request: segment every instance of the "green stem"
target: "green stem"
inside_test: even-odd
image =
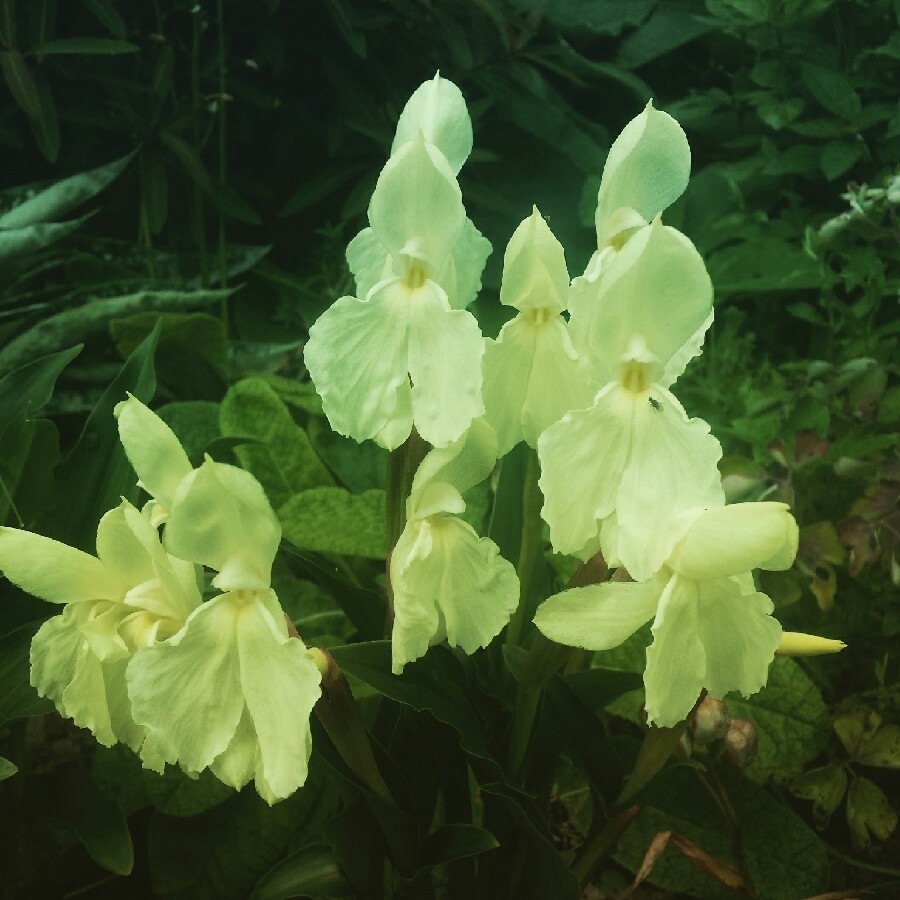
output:
[[[622,810],[611,819],[585,842],[581,848],[572,866],[572,872],[577,877],[580,884],[584,885],[599,862],[613,850],[619,838],[638,814],[639,808],[635,805]]]
[[[544,684],[561,667],[572,652],[572,648],[562,646],[551,641],[537,631],[520,673],[507,759],[507,770],[511,778],[517,778],[523,767]]]
[[[366,730],[346,679],[335,661],[327,651],[319,649],[313,652],[324,657],[322,687],[322,695],[315,708],[316,714],[348,768],[365,784],[372,793],[391,807],[397,805],[378,768]]]
[[[201,152],[200,117],[201,106],[200,83],[200,12],[193,13],[192,26],[191,78],[192,138],[193,148],[199,157]],[[209,286],[209,276],[202,193],[198,183],[192,179],[192,228],[200,262],[201,282],[204,288]]]
[[[641,746],[634,768],[618,800],[619,805],[627,803],[635,797],[644,786],[661,771],[677,747],[685,728],[685,721],[671,728],[650,727]]]
[[[540,513],[543,499],[538,483],[540,468],[536,450],[530,449],[523,483],[522,502],[522,526],[520,548],[516,569],[520,585],[520,597],[518,607],[511,618],[506,630],[506,643],[515,646],[521,642],[524,621],[530,610],[529,599],[535,564],[542,542],[542,521]]]
[[[388,556],[385,562],[388,606],[384,631],[386,636],[390,633],[393,621],[393,593],[390,575],[391,554],[406,524],[406,502],[411,490],[413,480],[418,467],[430,448],[413,427],[407,441],[398,448],[390,452],[387,471],[386,498],[386,520]]]
[[[217,0],[218,53],[218,176],[220,185],[224,188],[226,184],[226,95],[225,34],[223,0]],[[223,213],[219,212],[218,219],[219,287],[226,288],[228,279],[227,264],[227,250],[225,236],[225,219]],[[222,298],[222,319],[227,335],[228,329],[228,298]]]

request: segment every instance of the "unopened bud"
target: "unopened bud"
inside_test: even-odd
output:
[[[318,648],[308,648],[307,652],[310,658],[323,677],[328,676],[331,660],[330,655]]]
[[[775,654],[786,656],[815,656],[839,652],[847,646],[844,642],[809,634],[792,632],[784,632]]]
[[[728,730],[730,716],[725,703],[721,700],[706,696],[695,709],[692,715],[693,734],[694,742],[698,745],[706,745],[724,738]]]
[[[681,735],[675,749],[674,754],[678,759],[689,759],[693,752],[694,740],[689,730],[685,729]]]
[[[758,739],[756,730],[752,722],[745,718],[734,718],[729,723],[724,740],[725,753],[732,763],[740,769],[746,769],[755,759],[758,747]]]

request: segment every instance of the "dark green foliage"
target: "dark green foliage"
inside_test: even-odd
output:
[[[897,104],[900,8],[893,0],[331,0],[315,3],[170,0],[0,0],[0,525],[28,527],[92,552],[100,514],[138,490],[117,440],[112,408],[130,392],[158,409],[198,464],[205,454],[246,467],[260,480],[283,522],[285,539],[274,576],[283,604],[307,642],[329,647],[350,682],[395,806],[378,797],[350,770],[317,724],[310,780],[298,794],[270,808],[250,788],[237,795],[211,776],[144,772],[129,750],[102,748],[53,712],[28,683],[28,643],[51,607],[0,583],[0,897],[328,898],[577,898],[585,883],[623,889],[645,862],[647,880],[672,895],[734,897],[734,883],[763,900],[792,900],[829,891],[897,891],[897,792],[900,481],[897,293],[900,120]],[[802,525],[799,559],[792,571],[760,576],[784,627],[841,638],[849,650],[828,660],[775,660],[767,689],[750,698],[728,697],[730,713],[751,720],[760,739],[756,761],[739,773],[718,743],[648,773],[633,810],[621,793],[647,731],[638,721],[645,635],[593,660],[571,658],[544,692],[522,779],[508,770],[507,754],[522,659],[495,644],[471,657],[437,646],[398,677],[391,673],[384,584],[386,453],[331,433],[302,362],[307,328],[336,297],[353,291],[343,249],[360,228],[403,101],[438,69],[461,87],[474,119],[475,149],[460,178],[468,214],[494,245],[475,310],[484,332],[494,337],[511,311],[497,304],[503,247],[535,202],[565,247],[571,276],[580,274],[595,245],[592,214],[610,140],[649,99],[683,123],[693,150],[692,184],[664,219],[690,236],[707,261],[716,291],[716,320],[702,354],[675,388],[689,413],[707,419],[726,450],[722,468],[729,500],[783,499]],[[528,449],[522,445],[505,458],[491,490],[469,500],[469,512],[514,563],[520,556]],[[537,554],[530,602],[564,586],[575,565]]]

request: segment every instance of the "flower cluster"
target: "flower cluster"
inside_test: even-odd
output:
[[[677,121],[650,105],[625,127],[611,148],[600,184],[596,214],[597,249],[583,274],[570,282],[563,249],[536,207],[515,231],[505,252],[500,301],[518,311],[494,341],[482,338],[474,318],[463,309],[475,297],[489,246],[465,215],[456,175],[472,149],[471,124],[459,89],[439,76],[418,88],[400,116],[395,140],[369,205],[369,226],[348,245],[347,258],[356,279],[357,296],[340,298],[312,327],[305,359],[332,426],[342,434],[395,449],[414,429],[434,447],[417,472],[407,504],[407,523],[389,564],[394,597],[393,662],[395,672],[444,637],[470,652],[498,634],[516,607],[516,577],[491,544],[454,517],[464,508],[461,492],[487,475],[495,460],[523,440],[538,451],[546,522],[554,550],[587,559],[598,552],[633,578],[562,592],[541,605],[534,624],[558,642],[593,649],[615,647],[647,621],[654,621],[645,680],[649,718],[658,724],[673,724],[686,716],[703,688],[719,698],[732,689],[748,694],[761,689],[782,635],[770,599],[753,587],[752,568],[789,568],[797,548],[797,526],[784,504],[757,503],[726,507],[717,466],[723,450],[704,421],[690,417],[670,389],[702,345],[713,318],[712,285],[702,258],[685,234],[662,224],[661,214],[686,190],[691,150]],[[465,476],[447,474],[461,459],[470,459]]]
[[[132,396],[117,407],[120,439],[150,501],[140,510],[124,500],[98,523],[96,557],[28,531],[0,528],[0,569],[16,585],[40,598],[63,605],[62,613],[49,619],[36,634],[31,648],[31,682],[41,695],[51,698],[62,715],[91,730],[101,744],[123,742],[140,754],[143,765],[160,772],[171,762],[193,775],[209,767],[220,780],[238,789],[253,780],[260,795],[270,804],[293,793],[306,779],[310,747],[309,715],[319,695],[320,673],[300,639],[289,637],[287,622],[269,581],[282,530],[259,483],[247,472],[208,458],[195,470],[169,426]],[[203,600],[204,567],[212,571],[213,596]]]

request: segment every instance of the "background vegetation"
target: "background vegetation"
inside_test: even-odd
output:
[[[131,490],[132,477],[116,448],[111,408],[129,390],[157,405],[194,455],[238,460],[256,473],[279,508],[312,485],[288,478],[301,427],[332,482],[355,494],[384,488],[384,454],[331,435],[305,375],[301,354],[307,327],[351,282],[342,251],[360,227],[403,102],[437,68],[461,87],[473,114],[476,148],[460,179],[469,215],[495,246],[475,308],[485,334],[495,335],[507,313],[497,302],[502,248],[535,202],[566,248],[571,274],[580,273],[592,250],[595,194],[610,141],[649,98],[683,123],[694,153],[692,185],[665,219],[690,236],[707,260],[716,290],[716,324],[678,394],[689,411],[708,420],[726,448],[723,470],[730,499],[785,499],[802,525],[796,568],[763,579],[785,627],[841,638],[850,649],[824,661],[776,661],[767,690],[728,706],[755,724],[760,752],[748,769],[731,765],[719,744],[695,748],[708,792],[685,760],[642,797],[638,816],[589,884],[608,893],[629,885],[655,835],[673,829],[682,840],[651,861],[648,883],[691,896],[807,897],[827,891],[897,891],[897,773],[900,762],[900,480],[897,310],[900,6],[895,0],[282,0],[0,0],[0,477],[0,524],[23,525],[90,550],[99,515]],[[497,653],[463,664],[450,652],[433,649],[404,693],[388,675],[378,645],[353,645],[375,634],[380,524],[338,547],[341,524],[297,501],[282,518],[293,550],[277,574],[279,591],[307,643],[335,647],[384,751],[383,769],[406,781],[419,821],[418,866],[435,867],[438,896],[564,898],[574,889],[562,860],[585,844],[617,785],[600,748],[631,759],[641,735],[634,675],[643,665],[639,639],[593,661],[618,688],[592,697],[561,680],[541,722],[550,763],[532,760],[531,799],[498,779],[493,747],[509,716],[509,697],[490,691]],[[0,590],[0,751],[3,756],[0,892],[10,897],[243,897],[381,895],[384,849],[378,827],[323,734],[316,734],[314,777],[297,796],[269,810],[250,790],[237,796],[213,780],[143,774],[127,750],[107,750],[48,710],[27,685],[27,644],[49,608],[2,583]],[[515,552],[515,529],[495,515],[490,533],[506,552]],[[565,563],[549,556],[540,562],[543,585],[565,576]],[[483,688],[477,706],[468,707],[471,685]],[[475,821],[478,834],[446,828]]]

